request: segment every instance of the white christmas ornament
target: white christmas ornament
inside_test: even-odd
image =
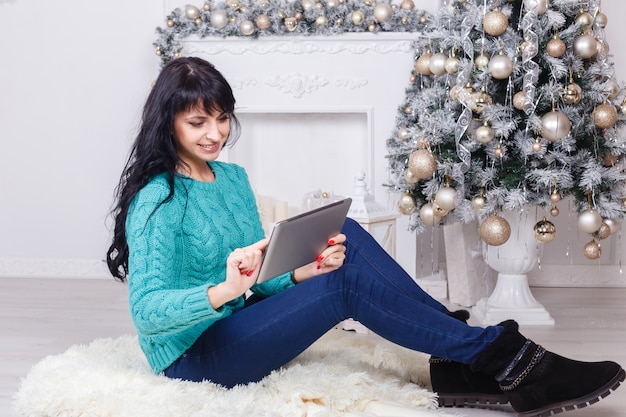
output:
[[[513,70],[513,63],[509,57],[501,53],[492,58],[489,62],[488,67],[490,73],[493,78],[500,79],[504,79],[508,78],[511,74]]]
[[[226,10],[220,9],[212,12],[210,16],[210,21],[211,25],[217,29],[221,29],[228,25],[229,20],[228,17]]]
[[[393,10],[390,4],[386,3],[378,3],[375,7],[373,13],[375,18],[379,23],[383,23],[387,21],[391,18],[393,14]]]
[[[592,209],[588,209],[583,211],[579,214],[577,222],[578,228],[582,231],[586,233],[593,233],[597,231],[601,226],[603,221],[601,215],[596,211]]]
[[[547,141],[553,142],[562,139],[569,134],[571,127],[571,122],[565,114],[557,110],[547,113],[541,118],[542,126],[542,135]]]
[[[439,189],[436,194],[434,199],[434,203],[439,207],[444,210],[448,211],[453,210],[456,206],[455,201],[456,191],[453,187],[446,186]]]

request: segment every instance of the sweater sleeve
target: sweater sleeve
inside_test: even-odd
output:
[[[148,185],[138,194],[129,211],[126,229],[129,248],[129,300],[132,318],[139,333],[145,336],[161,336],[184,331],[203,323],[211,323],[229,314],[229,308],[212,309],[206,293],[212,281],[199,282],[191,286],[182,285],[182,243],[181,218],[183,213],[175,199],[159,204],[167,197],[169,190],[166,184],[156,182]]]

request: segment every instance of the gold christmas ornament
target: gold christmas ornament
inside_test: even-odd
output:
[[[487,93],[484,88],[481,91],[473,93],[471,96],[470,105],[471,110],[477,113],[482,113],[485,107],[491,105],[493,101],[492,97]]]
[[[612,100],[618,96],[619,92],[619,86],[617,82],[612,78],[609,78],[607,81],[610,87],[610,92],[608,96],[608,99]]]
[[[492,36],[500,36],[505,32],[508,27],[509,22],[507,16],[503,13],[496,7],[496,9],[486,14],[483,20],[483,28],[485,32]]]
[[[192,5],[189,5],[185,7],[185,16],[187,19],[195,21],[200,15],[200,11],[197,7]]]
[[[491,76],[496,79],[504,79],[508,78],[511,74],[513,70],[513,63],[510,58],[501,51],[489,61],[488,68]]]
[[[487,202],[485,197],[481,193],[473,198],[472,201],[472,206],[474,210],[478,212],[484,208]]]
[[[489,63],[489,59],[487,55],[486,55],[481,50],[481,54],[477,57],[476,58],[474,62],[477,69],[482,69],[487,68]]]
[[[577,224],[580,231],[587,233],[593,233],[597,231],[602,224],[603,220],[600,214],[596,211],[592,209],[587,209],[578,214]]]
[[[204,3],[203,5],[203,9],[204,11],[208,11],[212,8],[211,7],[210,3]]]
[[[566,50],[566,44],[559,38],[556,33],[553,38],[547,43],[546,48],[546,53],[551,56],[555,58],[559,58],[565,54]]]
[[[564,103],[570,105],[578,104],[582,98],[582,88],[577,84],[573,82],[569,82],[565,87],[561,96]]]
[[[170,26],[170,28],[174,26],[175,25],[175,21],[172,19],[168,19],[166,23],[169,28]]]
[[[374,8],[373,15],[377,22],[382,24],[386,22],[392,18],[393,14],[393,10],[390,4],[386,3],[378,3]]]
[[[400,8],[404,10],[412,10],[415,8],[415,4],[413,0],[402,0],[402,2],[400,4]]]
[[[576,23],[579,25],[584,29],[592,25],[594,21],[594,19],[589,12],[585,12],[581,10],[581,12],[577,15],[576,19]]]
[[[603,165],[607,167],[615,166],[619,159],[619,157],[609,152],[606,152],[602,157]]]
[[[425,203],[421,208],[419,214],[421,219],[426,225],[433,226],[437,224],[441,221],[441,217],[437,216],[434,211],[432,203]]]
[[[551,142],[554,142],[564,138],[569,134],[571,127],[571,122],[565,114],[557,110],[553,110],[547,113],[541,118],[542,128],[542,137]]]
[[[602,240],[607,238],[611,235],[611,230],[609,226],[604,222],[603,222],[598,230],[594,233],[594,237],[598,239],[598,240]]]
[[[500,144],[498,144],[494,150],[494,156],[498,158],[502,158],[504,155],[504,150]]]
[[[459,66],[461,61],[457,58],[454,50],[452,50],[449,57],[446,59],[445,64],[445,68],[446,72],[450,74],[454,74],[458,72]]]
[[[423,75],[431,75],[432,73],[430,69],[430,60],[433,54],[428,50],[422,54],[417,60],[415,66],[415,70],[419,73]]]
[[[540,138],[535,138],[535,140],[532,146],[532,150],[537,153],[541,151],[543,148],[543,147],[539,139]]]
[[[358,10],[351,13],[351,19],[352,23],[356,25],[360,25],[364,23],[365,19],[365,17],[364,13],[359,10]]]
[[[426,149],[421,149],[414,151],[409,155],[408,168],[415,178],[422,179],[430,178],[435,172],[437,167],[437,162],[435,156],[431,152]]]
[[[555,225],[544,217],[543,220],[536,223],[533,229],[534,235],[536,240],[541,243],[548,243],[552,241],[556,236],[556,229]]]
[[[406,141],[410,136],[409,130],[405,127],[401,127],[403,128],[398,129],[397,134],[396,134],[399,140],[400,139],[402,141]]]
[[[492,128],[488,125],[487,121],[484,121],[483,125],[477,128],[474,134],[474,137],[477,142],[485,144],[491,142],[494,137],[494,133]]]
[[[323,15],[319,15],[315,20],[315,23],[317,27],[324,27],[328,26],[328,20],[327,16]]]
[[[522,111],[529,107],[530,103],[526,103],[526,95],[524,91],[519,91],[513,96],[513,100],[512,101],[515,108]]]
[[[373,33],[374,32],[375,32],[377,28],[376,23],[372,22],[368,25],[368,31]]]
[[[560,212],[557,206],[555,204],[550,210],[550,212],[551,216],[556,217],[558,216]]]
[[[434,202],[432,203],[433,211],[434,215],[440,217],[438,218],[442,218],[445,216],[449,213],[449,210],[447,210],[439,206],[435,203]]]
[[[557,190],[556,189],[551,193],[550,198],[551,202],[554,203],[558,203],[561,199],[561,197]]]
[[[617,120],[617,112],[616,108],[612,105],[604,103],[595,108],[592,114],[593,119],[594,123],[597,127],[601,129],[605,129],[613,127]]]
[[[271,27],[271,20],[269,16],[265,14],[258,15],[255,21],[257,27],[262,30],[265,30]]]
[[[290,16],[291,17],[286,17],[284,20],[284,24],[287,31],[292,32],[297,28],[298,22],[296,17]]]
[[[315,1],[313,0],[302,0],[301,5],[302,3],[302,8],[306,11],[312,10],[315,6]]]
[[[600,258],[601,254],[601,246],[595,239],[585,244],[583,249],[583,253],[588,259],[593,260]]]
[[[410,194],[408,190],[400,198],[397,205],[398,210],[401,214],[406,215],[411,215],[416,211],[416,207],[415,202],[413,198]]]
[[[480,238],[486,243],[491,246],[499,246],[505,243],[509,239],[511,232],[510,226],[507,220],[497,214],[493,214],[485,219],[480,226]]]
[[[419,178],[415,177],[411,171],[407,169],[405,172],[405,180],[410,184],[414,184],[418,182],[419,180]]]
[[[588,33],[586,33],[577,37],[574,42],[573,49],[575,54],[584,59],[592,58],[598,51],[598,44],[596,40],[593,36]]]
[[[608,23],[608,17],[603,13],[599,11],[598,11],[594,19],[594,23],[597,27],[602,28],[606,28],[606,27]]]
[[[619,219],[614,219],[610,218],[604,220],[604,224],[608,225],[610,230],[610,233],[613,234],[617,233],[620,229],[621,227],[621,223]]]
[[[432,55],[429,61],[429,69],[432,74],[437,75],[442,75],[446,73],[446,67],[445,69],[446,62],[448,58],[444,53],[440,52]]]

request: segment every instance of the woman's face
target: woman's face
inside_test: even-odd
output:
[[[178,113],[174,119],[174,134],[176,141],[178,155],[193,171],[195,166],[202,168],[206,166],[206,162],[217,159],[228,137],[230,130],[230,118],[228,114],[215,110],[208,113],[203,109],[196,107],[191,110]]]

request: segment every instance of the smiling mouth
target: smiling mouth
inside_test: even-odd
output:
[[[215,144],[203,145],[201,144],[198,146],[207,151],[214,151],[218,149],[219,145],[220,144]]]

